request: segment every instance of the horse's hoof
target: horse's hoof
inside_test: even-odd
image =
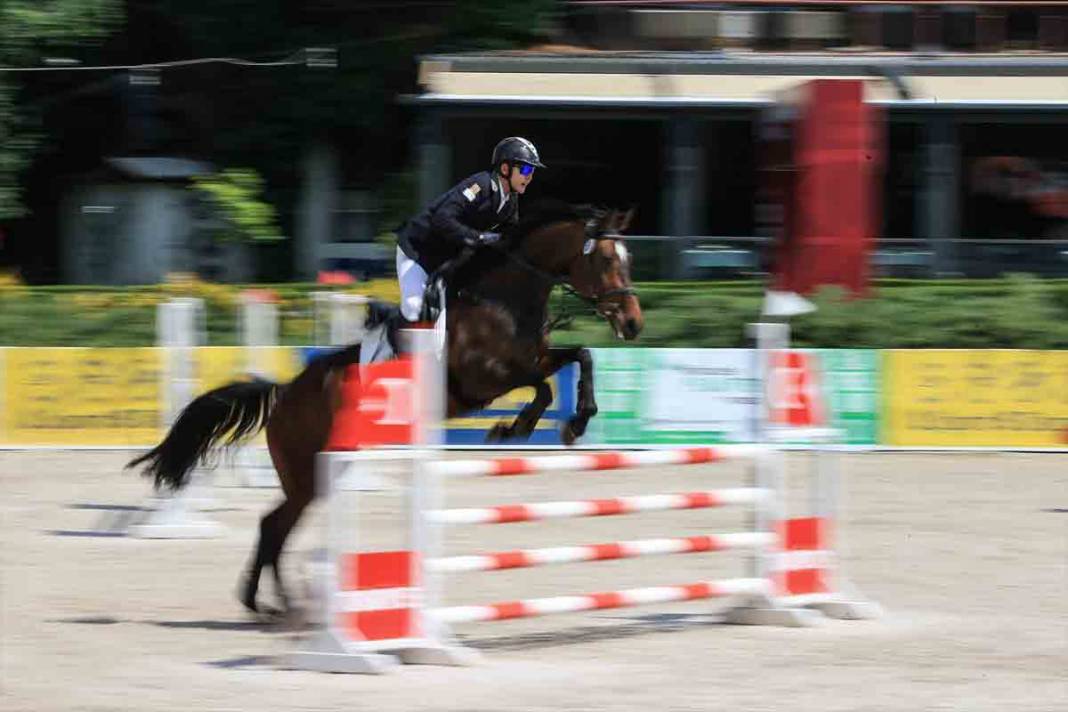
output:
[[[256,595],[245,592],[238,597],[242,605],[252,614],[259,614],[260,610],[256,602]]]
[[[489,430],[486,436],[486,442],[490,443],[502,441],[513,437],[513,432],[510,426],[509,426],[504,423],[497,423]]]
[[[577,438],[571,423],[566,423],[561,427],[560,436],[562,443],[566,446],[572,446],[575,442]]]
[[[309,629],[315,622],[315,617],[310,614],[306,609],[298,606],[288,606],[280,617],[274,622],[279,626],[285,630],[292,631],[297,631]]]
[[[251,616],[253,620],[261,624],[268,625],[274,624],[286,617],[286,610],[269,605],[257,603],[256,596],[243,595],[238,598]]]

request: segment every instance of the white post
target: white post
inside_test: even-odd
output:
[[[315,346],[342,346],[364,340],[365,334],[366,306],[369,300],[366,296],[357,294],[328,292],[316,292],[312,294],[313,304],[313,340]],[[340,480],[334,487],[343,490],[381,491],[388,489],[390,485],[385,478],[353,464],[340,474]],[[361,353],[361,364],[368,362]]]
[[[789,325],[785,323],[768,322],[751,324],[748,328],[749,334],[755,343],[756,376],[758,380],[759,388],[756,405],[757,411],[754,418],[758,442],[770,443],[776,441],[775,432],[777,426],[771,422],[770,414],[776,405],[773,401],[775,385],[772,380],[775,376],[772,364],[776,352],[789,348]]]
[[[366,306],[369,300],[366,296],[356,294],[325,292],[315,292],[313,296],[314,345],[340,346],[361,341],[364,335],[364,323],[366,316]]]
[[[375,673],[385,671],[399,659],[409,663],[438,664],[468,664],[476,658],[472,651],[452,644],[451,634],[445,626],[429,619],[427,601],[439,597],[438,581],[429,577],[424,563],[429,553],[440,550],[439,532],[423,517],[424,511],[441,497],[439,483],[431,478],[431,469],[422,466],[440,440],[444,393],[443,364],[433,357],[434,333],[426,331],[407,334],[415,360],[410,393],[408,420],[413,426],[412,450],[383,449],[348,453],[321,453],[319,457],[319,476],[329,479],[320,482],[320,491],[327,499],[328,554],[331,578],[326,581],[329,604],[325,606],[324,630],[290,660],[295,667],[322,671]],[[343,530],[342,519],[350,523],[356,514],[350,501],[342,511],[338,511],[338,471],[353,464],[360,469],[360,475],[369,475],[367,468],[392,460],[410,464],[408,503],[411,518],[408,547],[417,568],[409,586],[421,594],[410,606],[420,619],[421,637],[370,641],[353,639],[338,627],[339,595],[337,567],[343,552],[359,551],[359,541],[351,537],[338,541]],[[346,599],[360,598],[347,595]]]
[[[749,337],[755,341],[754,361],[757,384],[757,394],[754,405],[753,425],[755,438],[766,449],[755,458],[753,470],[755,486],[769,490],[773,493],[772,497],[757,505],[752,515],[754,531],[777,531],[779,523],[784,520],[787,494],[785,476],[786,465],[784,452],[777,447],[774,429],[769,417],[772,406],[771,382],[773,351],[787,347],[789,335],[789,325],[778,323],[758,323],[748,325]],[[785,606],[775,600],[775,594],[773,590],[769,595],[751,598],[747,605],[728,611],[726,619],[730,623],[750,625],[774,625],[798,627],[818,624],[818,615],[811,611]],[[775,542],[756,551],[750,558],[750,576],[768,581],[770,590],[774,588],[775,562],[782,544],[776,536]]]
[[[277,304],[259,293],[247,291],[241,294],[239,318],[240,341],[245,350],[246,368],[249,373],[258,376],[265,377],[269,374],[268,353],[267,348],[277,346],[279,341],[279,325]]]
[[[177,298],[159,305],[157,312],[157,345],[163,349],[163,427],[169,429],[189,402],[193,400],[196,383],[194,360],[196,348],[207,342],[203,301],[195,298]],[[205,538],[217,536],[222,528],[198,511],[211,501],[205,490],[209,483],[199,470],[190,474],[191,481],[182,489],[173,494],[163,494],[151,497],[145,511],[126,531],[131,536],[146,538]]]
[[[238,319],[240,342],[244,351],[246,373],[256,378],[269,378],[271,369],[270,357],[272,348],[279,344],[279,320],[277,303],[269,295],[261,290],[245,290],[240,297]],[[278,486],[278,480],[266,446],[247,444],[234,453],[230,469],[232,482],[237,486],[272,488]]]
[[[830,559],[825,572],[831,582],[831,592],[801,597],[808,600],[793,605],[802,605],[818,610],[828,617],[853,619],[878,617],[881,613],[879,606],[866,600],[858,594],[840,573],[835,552],[833,529],[838,526],[838,473],[840,449],[831,443],[840,434],[828,427],[791,428],[788,424],[772,422],[772,413],[785,404],[775,401],[782,397],[785,384],[777,382],[774,367],[776,352],[789,349],[790,329],[787,323],[763,323],[749,325],[750,334],[756,342],[757,369],[761,384],[757,420],[765,443],[770,447],[794,439],[808,440],[809,476],[808,488],[809,496],[807,517],[819,517],[830,538],[824,545],[830,548],[825,552]],[[776,520],[785,523],[789,515],[786,500],[785,465],[783,461],[778,468],[782,500]],[[769,575],[775,575],[779,567],[774,554],[765,560]],[[784,453],[777,449],[777,456],[784,459]]]
[[[415,359],[416,400],[415,405],[417,429],[415,441],[420,450],[415,453],[409,501],[412,549],[416,551],[423,591],[420,615],[427,642],[397,651],[402,661],[409,664],[468,665],[480,659],[476,651],[458,645],[448,625],[429,616],[428,612],[440,607],[442,598],[442,573],[433,571],[425,565],[428,560],[441,558],[443,552],[441,524],[428,520],[426,512],[443,509],[444,500],[443,477],[435,469],[425,466],[435,453],[440,453],[444,441],[445,399],[445,365],[437,350],[438,333],[430,329],[413,329],[402,332],[408,349]]]
[[[831,558],[829,575],[833,592],[826,600],[815,602],[810,606],[830,618],[850,620],[875,619],[884,615],[880,605],[869,600],[843,575],[839,560],[840,533],[842,525],[841,518],[840,467],[841,450],[837,445],[817,445],[814,481],[812,485],[811,498],[814,515],[823,518],[827,530],[826,535]]]
[[[196,379],[194,363],[194,348],[205,344],[203,304],[202,300],[194,298],[176,298],[160,305],[157,310],[157,346],[164,349],[164,408],[162,414],[162,425],[169,428],[180,412],[193,398]]]
[[[326,561],[315,567],[319,595],[322,599],[322,629],[298,651],[290,654],[288,662],[294,668],[324,672],[378,674],[386,672],[397,665],[395,656],[380,653],[371,645],[349,639],[339,625],[340,564],[343,552],[359,549],[360,544],[357,538],[345,536],[359,530],[359,502],[348,501],[343,513],[335,482],[343,466],[349,464],[350,458],[362,467],[375,456],[373,452],[356,453],[344,458],[330,452],[320,452],[316,460],[316,482],[319,495],[325,503],[323,514],[326,526],[325,547]],[[343,527],[342,513],[345,522],[353,525]]]
[[[777,536],[772,542],[754,551],[749,558],[750,571],[748,575],[768,582],[768,592],[760,596],[750,596],[737,607],[726,611],[725,619],[728,623],[747,625],[770,625],[794,627],[805,627],[818,624],[820,616],[812,611],[788,606],[777,600],[774,588],[775,562],[780,550],[780,543]],[[755,469],[757,486],[772,491],[771,497],[754,504],[753,519],[755,532],[776,531],[778,523],[784,519],[785,492],[785,472],[784,453],[770,445],[766,451],[758,455]]]

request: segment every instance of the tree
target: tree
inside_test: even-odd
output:
[[[7,75],[20,78],[19,94],[0,92],[0,194],[0,220],[17,214],[17,178],[28,157],[35,160],[22,176],[28,187],[22,195],[37,220],[32,226],[20,224],[21,236],[35,234],[33,252],[42,253],[41,245],[58,243],[56,228],[48,223],[45,207],[55,205],[57,177],[91,171],[101,155],[145,154],[193,157],[219,166],[248,168],[263,178],[262,201],[276,207],[279,235],[293,234],[303,154],[318,140],[338,148],[344,185],[384,193],[390,227],[416,206],[404,204],[404,195],[415,197],[407,167],[411,122],[410,109],[397,103],[397,95],[417,92],[418,55],[435,51],[516,47],[542,39],[558,0],[320,0],[316,2],[237,0],[0,0],[0,64],[40,64],[46,52],[72,51],[87,65],[132,65],[210,57],[234,57],[260,61],[295,60],[306,47],[336,47],[337,68],[310,68],[301,64],[258,67],[211,64],[162,69],[155,75],[160,83],[139,93],[122,72]],[[14,103],[18,97],[19,139],[25,143],[32,102],[42,117],[37,131],[50,149],[33,152],[6,140],[6,132],[16,130]],[[287,243],[259,247],[272,252],[271,264],[288,264]],[[8,43],[8,15],[18,20],[20,41]],[[123,25],[102,43],[104,35]]]
[[[181,72],[184,79],[211,106],[210,159],[218,165],[251,167],[265,178],[267,198],[278,205],[283,223],[291,211],[301,157],[311,140],[326,139],[344,154],[345,182],[377,188],[387,176],[403,171],[410,137],[409,110],[396,102],[399,94],[417,92],[417,56],[431,51],[515,47],[542,38],[558,6],[557,0],[484,0],[360,2],[330,0],[314,3],[263,3],[256,0],[149,0],[155,10],[142,19],[158,23],[146,36],[174,38],[173,49],[182,46],[187,56],[238,56],[277,60],[304,47],[324,46],[337,47],[337,68],[312,70],[301,66],[259,70],[230,67],[211,67]],[[162,91],[179,78],[166,74]]]
[[[216,235],[217,239],[224,240],[272,241],[281,239],[274,207],[261,199],[263,182],[255,171],[244,169],[226,169],[217,174],[193,178],[194,188],[208,199],[223,222]]]
[[[18,109],[18,73],[1,70],[37,65],[48,52],[66,51],[74,47],[97,42],[120,24],[123,14],[120,0],[54,0],[44,3],[28,0],[0,0],[0,220],[19,216],[23,210],[20,198],[19,175],[31,158],[37,138],[32,130],[32,118]]]

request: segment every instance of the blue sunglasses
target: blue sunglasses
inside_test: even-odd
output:
[[[530,164],[520,163],[518,166],[520,174],[524,176],[528,176],[533,174],[535,170],[535,166]]]

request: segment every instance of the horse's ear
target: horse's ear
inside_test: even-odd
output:
[[[636,212],[636,206],[632,205],[625,213],[621,213],[621,215],[618,219],[618,223],[616,229],[617,232],[624,233],[630,226]]]

